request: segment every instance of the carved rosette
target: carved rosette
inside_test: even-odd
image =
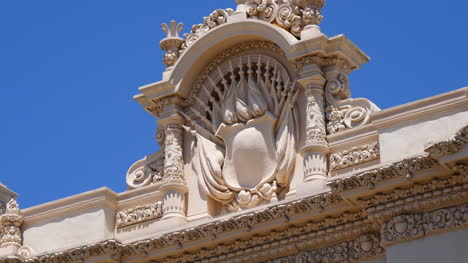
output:
[[[20,227],[24,220],[17,203],[13,198],[7,204],[5,213],[0,216],[0,248],[12,247],[19,248],[21,247],[22,239],[22,235]]]
[[[182,137],[183,133],[183,129],[181,125],[175,124],[169,124],[165,131],[165,143],[164,145],[165,151],[163,184],[176,184],[185,185],[184,170],[184,165],[182,147],[183,139]]]

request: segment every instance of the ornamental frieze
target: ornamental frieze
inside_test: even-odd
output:
[[[376,142],[371,144],[367,144],[351,148],[351,149],[331,154],[330,159],[330,166],[332,171],[342,169],[379,159],[380,155],[379,144]]]
[[[441,209],[424,213],[404,215],[397,216],[383,224],[381,229],[382,239],[382,245],[387,246],[399,242],[420,238],[424,236],[443,231],[453,230],[462,227],[466,227],[468,223],[468,203],[460,206]]]
[[[303,252],[292,256],[266,261],[269,263],[291,263],[302,262],[325,263],[340,263],[357,262],[363,260],[380,256],[384,254],[384,249],[380,244],[380,238],[378,234],[374,233],[367,233],[360,236],[356,239],[328,247],[321,248]]]
[[[150,204],[145,205],[141,205],[134,208],[130,208],[122,211],[119,211],[116,216],[116,226],[118,228],[136,224],[156,219],[162,217],[163,213],[162,212],[162,201],[158,201]]]

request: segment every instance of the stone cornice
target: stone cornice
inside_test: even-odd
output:
[[[368,192],[372,195],[354,200],[357,206],[349,206],[337,193],[363,187],[374,187],[377,183],[400,177],[404,177],[425,169],[433,168],[439,165],[431,156],[421,156],[395,163],[386,167],[373,170],[352,177],[331,182],[333,192],[278,204],[229,218],[220,218],[209,223],[143,240],[127,244],[112,240],[102,242],[51,254],[41,255],[31,259],[8,258],[0,259],[0,263],[13,262],[43,263],[56,262],[82,262],[89,257],[106,256],[118,261],[123,258],[138,258],[142,256],[152,258],[157,262],[189,262],[203,260],[207,262],[217,262],[254,261],[259,259],[265,261],[277,258],[292,260],[300,256],[323,256],[323,249],[332,249],[348,248],[351,244],[354,249],[361,247],[360,253],[343,255],[354,260],[360,260],[384,253],[382,247],[374,244],[381,238],[384,246],[442,231],[447,231],[466,226],[467,210],[467,162],[460,161],[452,167],[455,173],[427,181],[415,182],[411,181],[404,187],[390,189],[386,192]],[[235,235],[244,232],[244,238],[226,242],[226,234]],[[339,206],[332,215],[328,213],[320,218],[320,213]],[[311,219],[300,215],[316,211],[316,216]],[[259,230],[273,222],[277,222],[276,226]],[[213,246],[203,248],[199,245],[208,242]],[[162,251],[175,251],[165,256]],[[381,236],[372,233],[381,229]],[[184,252],[183,248],[190,248],[190,252]],[[424,211],[438,209],[432,212]],[[349,254],[355,252],[347,250]]]
[[[118,197],[116,193],[105,187],[66,198],[22,210],[25,218],[25,224],[31,224],[41,222],[56,217],[62,217],[67,214],[72,214],[84,210],[86,210],[98,207],[107,207],[112,209],[116,209]]]
[[[392,243],[416,238],[433,233],[465,227],[468,210],[467,205],[402,216],[398,214],[434,207],[424,205],[424,200],[416,195],[427,196],[431,189],[432,195],[445,199],[444,206],[456,202],[466,202],[467,194],[447,201],[451,189],[462,193],[466,191],[466,186],[460,188],[460,184],[465,184],[467,173],[459,172],[449,177],[434,180],[424,184],[415,184],[411,190],[407,188],[394,190],[391,195],[377,194],[371,198],[360,201],[365,211],[347,212],[339,216],[326,218],[297,225],[290,224],[286,228],[270,231],[266,234],[254,234],[245,239],[222,245],[214,242],[219,235],[237,230],[249,231],[255,225],[282,219],[286,223],[294,215],[313,210],[321,210],[341,202],[340,198],[332,194],[326,194],[277,205],[257,211],[183,230],[125,245],[112,240],[26,260],[14,259],[2,259],[0,262],[41,262],[81,262],[84,258],[105,255],[116,259],[146,255],[155,256],[154,252],[164,248],[173,247],[183,248],[185,243],[200,240],[212,240],[214,248],[207,248],[173,257],[165,258],[152,262],[189,262],[201,260],[208,262],[233,262],[240,259],[247,261],[257,259],[267,260],[284,257],[290,260],[301,255],[322,255],[322,249],[342,248],[352,244],[359,245],[362,249],[353,260],[360,260],[383,253],[383,248],[375,245],[379,237],[373,234],[374,238],[365,238],[368,232],[381,228],[383,243],[386,247]],[[407,203],[412,203],[408,208],[385,216],[396,216],[392,219],[384,222],[382,226],[374,218],[380,205],[387,206],[394,201],[396,206],[403,206]],[[456,171],[466,171],[466,164],[460,163]],[[407,202],[396,201],[397,197],[409,198]],[[413,191],[417,192],[412,197],[404,194]]]
[[[363,199],[358,198],[359,205],[364,208],[370,219],[376,219],[381,221],[396,215],[403,213],[432,209],[465,202],[468,198],[468,176],[467,169],[468,165],[464,163],[457,164],[456,172],[448,177],[442,178],[436,178],[424,183],[415,183],[410,186],[395,189],[382,193],[378,193],[369,198]]]

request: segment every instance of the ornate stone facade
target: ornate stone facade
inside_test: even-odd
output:
[[[179,36],[183,24],[173,21],[162,26],[167,35],[160,42],[167,68],[161,81],[141,87],[135,99],[159,121],[156,136],[160,149],[136,162],[129,168],[126,177],[128,191],[118,193],[102,188],[20,211],[14,200],[17,196],[0,184],[0,204],[6,204],[0,215],[0,263],[133,262],[324,262],[385,262],[389,259],[410,259],[412,254],[449,253],[446,247],[459,248],[467,227],[468,210],[467,103],[467,88],[382,111],[368,99],[352,99],[348,75],[370,59],[343,35],[330,38],[320,32],[322,0],[236,0],[237,9],[216,9],[183,38]],[[454,256],[459,263],[468,257],[464,247]],[[431,242],[420,242],[430,236]]]

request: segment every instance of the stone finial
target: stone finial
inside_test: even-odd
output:
[[[171,39],[174,38],[179,38],[179,34],[182,29],[183,24],[181,23],[177,24],[177,26],[176,27],[176,22],[174,20],[170,21],[169,27],[167,24],[163,23],[162,26],[162,30],[166,32],[167,33],[167,37],[165,37]]]
[[[183,23],[176,24],[175,20],[171,20],[169,26],[163,22],[162,26],[162,30],[166,32],[167,36],[160,41],[160,48],[167,52],[164,56],[163,62],[168,68],[168,70],[172,69],[172,68],[178,59],[179,55],[182,45],[185,41],[184,39],[179,36],[179,34],[182,29]]]

